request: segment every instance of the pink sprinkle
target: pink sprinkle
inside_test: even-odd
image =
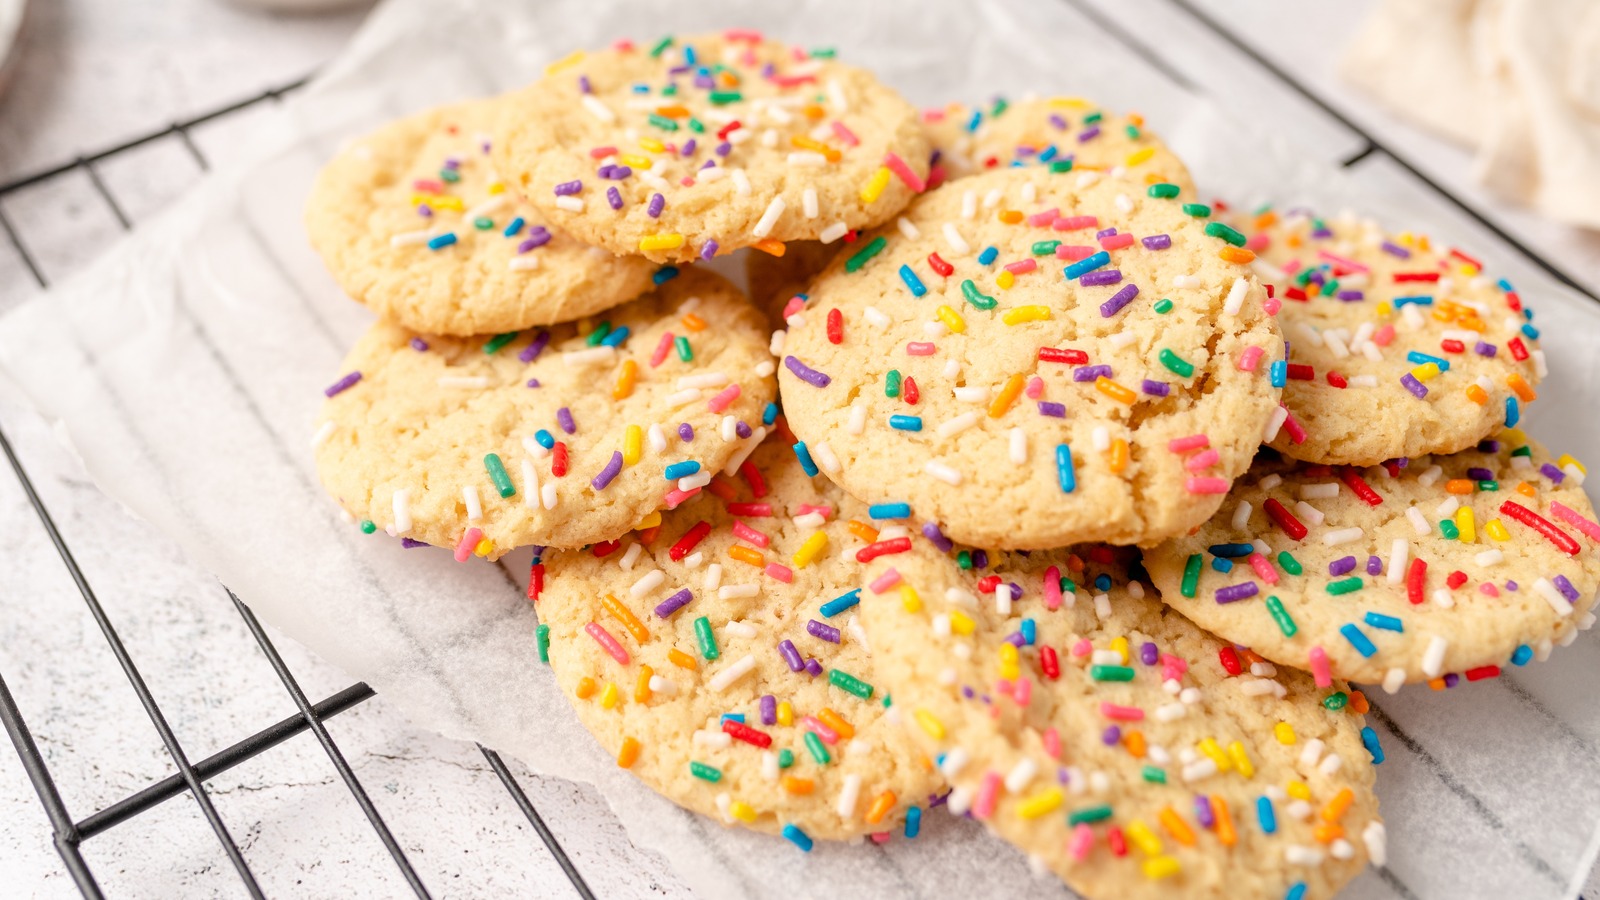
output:
[[[1214,449],[1207,449],[1188,458],[1185,462],[1186,469],[1191,472],[1198,472],[1216,463],[1219,458],[1219,453]]]
[[[1338,266],[1344,267],[1351,271],[1368,272],[1369,268],[1361,263],[1342,257],[1324,250],[1318,249],[1318,256]]]
[[[1062,600],[1060,584],[1060,569],[1056,566],[1049,566],[1044,574],[1044,581],[1043,588],[1045,605],[1047,610],[1054,611],[1060,608]]]
[[[909,342],[906,347],[906,351],[908,355],[917,356],[930,356],[936,353],[937,348],[935,343],[931,342]]]
[[[1550,505],[1550,512],[1552,516],[1563,521],[1572,526],[1593,540],[1600,541],[1600,525],[1572,509],[1556,501],[1552,501]]]
[[[1494,584],[1486,582],[1479,586],[1480,592],[1490,597],[1499,597],[1499,590]]]
[[[652,354],[650,358],[649,364],[652,368],[657,367],[663,362],[673,346],[674,340],[674,336],[670,331],[663,334]]]
[[[881,594],[900,583],[901,577],[897,570],[891,567],[869,583],[869,589],[875,594]]]
[[[686,187],[693,186],[695,183],[695,179],[688,176],[686,176],[680,179],[680,185]]]
[[[1107,251],[1121,249],[1131,245],[1134,240],[1134,236],[1130,234],[1123,233],[1115,235],[1108,235],[1100,240],[1100,248]]]
[[[816,513],[821,515],[825,518],[831,517],[833,513],[833,507],[824,505],[802,504],[796,507],[795,516],[801,516]]]
[[[1052,228],[1059,231],[1076,230],[1098,227],[1098,218],[1094,216],[1073,216],[1057,218],[1052,224]]]
[[[1012,692],[1013,699],[1019,707],[1026,708],[1029,704],[1031,696],[1032,681],[1026,678],[1019,678],[1013,687]]]
[[[730,385],[708,401],[708,408],[712,413],[720,414],[740,395],[741,389],[739,384],[735,383]]]
[[[1037,261],[1030,257],[1007,264],[1003,269],[1015,275],[1025,274],[1037,270]]]
[[[1381,347],[1386,347],[1391,343],[1395,335],[1395,332],[1392,324],[1384,324],[1376,330],[1371,338],[1372,342]]]
[[[1028,382],[1025,391],[1026,395],[1031,399],[1038,399],[1042,394],[1044,387],[1044,383],[1041,377],[1034,375]]]
[[[1332,683],[1330,664],[1326,652],[1319,644],[1310,648],[1308,655],[1309,666],[1314,678],[1315,686],[1320,687],[1330,687]]]
[[[801,724],[808,730],[813,731],[825,744],[834,745],[839,739],[839,734],[811,715],[801,716]]]
[[[1270,585],[1278,584],[1279,578],[1276,570],[1266,558],[1258,552],[1250,554],[1248,561],[1260,579]]]
[[[443,185],[440,181],[433,179],[417,179],[413,181],[413,189],[420,192],[435,194],[440,194],[444,190]]]
[[[1256,371],[1260,360],[1264,354],[1264,349],[1258,346],[1249,346],[1243,350],[1236,364],[1239,371],[1252,372]]]
[[[454,550],[454,559],[458,562],[466,562],[471,556],[475,548],[484,535],[479,527],[469,527],[465,532]]]
[[[793,571],[788,567],[776,562],[772,562],[766,566],[765,571],[768,576],[785,584],[792,583],[793,579]]]
[[[1245,248],[1249,249],[1258,254],[1268,246],[1269,242],[1269,238],[1266,232],[1259,232],[1246,239]]]
[[[1192,477],[1185,480],[1185,490],[1191,494],[1226,494],[1230,488],[1230,483],[1228,479],[1220,477]]]
[[[1075,262],[1087,257],[1096,251],[1092,247],[1077,245],[1059,245],[1056,250],[1056,258]]]
[[[1170,440],[1168,446],[1169,451],[1175,453],[1182,453],[1191,450],[1209,447],[1209,436],[1203,433]]]
[[[665,497],[665,501],[668,509],[674,509],[683,502],[701,492],[702,488],[696,487],[686,491],[675,488],[667,493]]]
[[[1100,704],[1100,712],[1105,717],[1117,721],[1141,721],[1145,715],[1143,708],[1115,704],[1104,702]]]
[[[1068,851],[1074,861],[1082,861],[1086,859],[1093,845],[1094,835],[1092,828],[1086,823],[1081,822],[1074,827],[1068,843]]]
[[[1177,676],[1181,676],[1187,672],[1188,668],[1188,662],[1182,658],[1170,653],[1162,653],[1161,660],[1164,670],[1175,672]]]
[[[869,838],[876,844],[886,844],[891,838],[891,833],[887,832],[873,832],[869,834]]]
[[[1080,657],[1089,655],[1093,649],[1092,643],[1086,639],[1081,639],[1074,643],[1071,651],[1074,656]]]
[[[846,126],[842,122],[835,120],[830,124],[835,135],[844,143],[852,147],[858,146],[860,142],[857,136]]]
[[[1009,696],[1012,692],[1012,683],[1010,679],[1002,678],[997,678],[995,684],[995,693],[1004,696]]]
[[[590,622],[584,626],[586,631],[618,664],[627,665],[630,660],[629,654],[611,634],[602,626],[595,622]]]
[[[1300,270],[1303,264],[1299,259],[1291,259],[1284,264],[1281,268],[1286,274],[1291,275]]]
[[[732,526],[732,530],[736,537],[746,541],[761,549],[769,546],[770,540],[768,535],[747,525],[741,521],[735,520]]]
[[[980,820],[987,820],[991,818],[994,812],[1000,787],[1002,782],[1001,776],[995,771],[985,773],[974,801],[971,811],[973,816]]]
[[[589,152],[591,157],[597,159],[603,158],[618,153],[617,148],[613,146],[601,146],[592,148]]]
[[[1263,310],[1270,316],[1276,316],[1280,311],[1282,307],[1282,301],[1276,297],[1270,297],[1263,300]]]
[[[783,317],[785,320],[804,309],[805,305],[805,300],[801,297],[796,295],[787,302],[783,310]]]
[[[946,118],[946,114],[944,110],[939,108],[926,108],[921,111],[921,115],[924,122],[943,122]]]
[[[1306,439],[1307,434],[1304,428],[1287,408],[1288,407],[1284,407],[1287,416],[1283,427],[1288,431],[1293,444],[1298,444],[1303,443]]]
[[[1042,227],[1050,225],[1058,216],[1058,208],[1052,208],[1029,216],[1025,220],[1027,225],[1035,227]]]
[[[926,181],[913,170],[897,155],[891,151],[886,153],[884,159],[884,165],[915,193],[922,193],[927,187]]]
[[[1045,751],[1050,757],[1059,759],[1061,754],[1061,748],[1059,732],[1053,725],[1044,731],[1042,735],[1042,741]]]

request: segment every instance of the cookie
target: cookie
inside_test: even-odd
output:
[[[1210,518],[1234,477],[1245,471],[1279,402],[1267,374],[1283,348],[1236,232],[1207,218],[1209,209],[1174,198],[1173,185],[1138,186],[1124,180],[1037,166],[991,172],[947,184],[918,200],[897,223],[863,235],[813,282],[806,311],[788,321],[779,386],[790,425],[819,467],[852,494],[870,502],[902,501],[962,542],[1006,548],[1054,547],[1087,540],[1149,544],[1183,532]]]
[[[695,494],[712,473],[742,461],[763,436],[775,410],[771,360],[759,316],[729,283],[714,274],[687,269],[653,292],[590,321],[476,339],[423,336],[384,321],[374,325],[343,362],[345,374],[328,389],[314,455],[325,488],[369,532],[380,529],[413,542],[453,547],[459,561],[474,553],[493,559],[519,545],[578,547],[619,537],[659,510]]]
[[[1061,160],[1072,159],[1074,169],[1102,171],[1146,185],[1156,183],[1177,184],[1182,197],[1192,199],[1197,194],[1187,166],[1146,126],[1141,115],[1109,113],[1092,102],[1072,96],[1043,99],[1027,99],[1012,103],[998,100],[987,113],[968,113],[967,129],[973,134],[969,164],[980,170],[1003,166],[1046,166]]]
[[[663,515],[660,526],[594,553],[563,553],[548,558],[537,602],[543,641],[558,684],[603,748],[642,781],[680,805],[731,825],[781,834],[808,850],[811,841],[894,831],[915,836],[921,815],[944,782],[910,736],[890,722],[887,693],[878,683],[855,611],[865,558],[893,541],[887,526],[877,535],[868,507],[804,471],[786,444],[768,440],[741,469],[740,478],[714,478],[705,496]]]
[[[474,100],[435,108],[394,122],[344,148],[317,176],[304,214],[309,238],[342,290],[383,317],[419,333],[459,335],[493,334],[580,318],[622,303],[649,290],[656,266],[636,257],[617,257],[550,229],[539,212],[506,188],[491,163],[489,134],[497,118],[500,100]]]
[[[1547,451],[1518,432],[1508,431],[1470,451],[1363,468],[1263,462],[1237,483],[1218,516],[1191,535],[1177,538],[1148,552],[1146,562],[1164,600],[1205,628],[1279,663],[1362,683],[1380,683],[1391,692],[1405,682],[1430,681],[1436,688],[1498,675],[1503,668],[1542,658],[1595,621],[1590,611],[1600,579],[1600,526],[1581,486],[1584,470],[1568,456],[1552,461]]]
[[[814,239],[886,222],[926,185],[928,149],[912,107],[868,72],[836,61],[831,51],[806,54],[746,30],[716,34],[664,38],[648,47],[623,44],[601,52],[573,56],[548,68],[544,79],[510,97],[496,137],[495,158],[501,171],[559,228],[620,254],[640,254],[657,261],[693,261],[759,243]]]
[[[1101,546],[1026,554],[969,552],[961,562],[920,537],[908,551],[873,560],[861,607],[876,666],[907,726],[938,759],[951,784],[950,811],[975,817],[1087,897],[1328,898],[1370,862],[1384,862],[1385,835],[1372,786],[1382,751],[1376,732],[1363,724],[1366,698],[1340,682],[1318,689],[1309,676],[1240,653],[1161,604],[1128,570],[1134,551]]]
[[[1326,464],[1373,465],[1389,459],[1461,451],[1503,427],[1514,427],[1546,370],[1532,314],[1508,282],[1485,277],[1477,259],[1416,234],[1389,235],[1373,221],[1348,216],[1324,221],[1301,211],[1278,213],[1269,209],[1239,220],[1257,257],[1256,272],[1284,302],[1279,322],[1289,343],[1288,361],[1273,377],[1283,386],[1288,418],[1269,444],[1294,458]]]

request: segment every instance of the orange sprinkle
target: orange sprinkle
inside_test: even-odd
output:
[[[1135,730],[1127,733],[1123,741],[1124,744],[1129,753],[1136,758],[1143,758],[1146,754],[1147,748],[1145,739],[1141,732]]]
[[[844,739],[849,739],[854,737],[856,733],[854,727],[835,712],[828,708],[823,708],[817,714],[817,718]]]
[[[1531,402],[1537,399],[1537,393],[1519,373],[1513,373],[1507,377],[1507,384],[1523,402]]]
[[[656,114],[666,118],[686,118],[691,115],[690,111],[687,107],[680,105],[671,105],[667,106],[657,107]]]
[[[1446,485],[1447,492],[1453,494],[1470,494],[1474,491],[1475,483],[1467,479],[1450,479]]]
[[[998,394],[991,403],[987,414],[992,418],[1000,418],[1013,404],[1021,394],[1025,380],[1024,376],[1019,373],[1009,377]]]
[[[826,110],[819,104],[813,103],[805,105],[802,110],[804,115],[808,118],[814,120],[818,120],[826,116]]]
[[[1236,842],[1237,838],[1232,819],[1225,800],[1219,796],[1212,796],[1210,800],[1215,821],[1215,828],[1219,841],[1226,846],[1233,846]]]
[[[1304,241],[1303,237],[1297,233],[1292,233],[1287,236],[1285,243],[1291,248],[1297,248],[1303,245]]]
[[[691,312],[686,314],[682,317],[681,321],[685,328],[691,331],[701,331],[707,327],[707,323],[699,316]]]
[[[1349,701],[1348,706],[1355,714],[1365,714],[1370,710],[1370,705],[1367,698],[1364,693],[1358,690],[1352,690],[1349,695]]]
[[[1196,837],[1194,832],[1186,822],[1175,812],[1171,806],[1166,806],[1158,814],[1158,819],[1165,829],[1176,841],[1185,846],[1194,846],[1196,842]]]
[[[874,798],[865,816],[865,821],[869,824],[878,824],[893,808],[896,801],[896,795],[891,791],[885,791]]]
[[[602,599],[602,604],[608,613],[622,623],[626,630],[641,644],[649,641],[650,635],[648,630],[635,614],[613,595],[608,593]]]
[[[1096,389],[1103,394],[1117,401],[1131,405],[1136,401],[1136,394],[1131,390],[1102,375],[1096,378],[1095,385]]]
[[[1129,447],[1127,441],[1121,438],[1113,439],[1109,452],[1108,466],[1113,474],[1119,474],[1125,469],[1129,461]]]
[[[613,399],[618,401],[628,398],[632,394],[637,376],[638,365],[634,359],[626,359],[619,372],[616,384],[612,393]]]
[[[1237,247],[1229,245],[1224,247],[1219,251],[1218,256],[1225,261],[1235,263],[1243,264],[1252,262],[1256,257],[1255,252],[1243,247]]]
[[[1353,803],[1354,795],[1350,788],[1346,787],[1340,790],[1320,811],[1320,815],[1324,822],[1333,823],[1338,822]]]
[[[1330,843],[1344,836],[1344,831],[1341,825],[1330,823],[1323,823],[1316,826],[1313,833],[1316,840],[1322,843]]]
[[[756,249],[775,257],[784,257],[786,250],[786,246],[783,242],[769,238],[760,240],[751,245]]]
[[[1529,497],[1534,497],[1536,494],[1536,488],[1528,482],[1519,482],[1514,489],[1519,494]]]
[[[641,529],[636,532],[636,537],[641,544],[648,546],[655,540],[659,533],[661,526],[657,525]]]
[[[698,670],[698,663],[693,657],[676,648],[671,648],[668,652],[668,660],[683,669]]]
[[[763,554],[749,547],[734,545],[729,548],[728,553],[729,557],[757,566],[765,565]]]
[[[649,665],[641,665],[635,684],[634,697],[635,702],[643,703],[651,700],[652,694],[649,682],[654,673]]]
[[[1277,223],[1279,218],[1276,212],[1272,210],[1267,210],[1256,216],[1253,223],[1253,227],[1258,230],[1263,230]]]
[[[1023,219],[1023,213],[1019,210],[1002,210],[998,215],[999,220],[1003,223],[1008,224],[1019,224]]]
[[[574,692],[575,696],[579,699],[587,699],[591,697],[597,689],[597,684],[592,678],[586,677],[581,677]]]
[[[1466,387],[1465,393],[1469,400],[1479,405],[1486,405],[1489,400],[1487,393],[1479,386],[1475,384],[1471,384]]]
[[[1144,123],[1143,115],[1139,113],[1129,113],[1126,117],[1129,123],[1135,127],[1142,127]]]
[[[853,519],[848,522],[847,527],[852,534],[862,540],[868,543],[876,542],[878,537],[878,531],[867,524],[858,520]]]
[[[808,795],[812,793],[815,786],[812,780],[791,776],[783,776],[782,783],[784,789],[789,793],[797,795]]]
[[[616,761],[618,766],[625,769],[632,767],[639,757],[642,749],[640,742],[631,737],[625,737],[622,742],[617,754]]]
[[[838,162],[841,158],[841,152],[821,142],[804,135],[796,135],[791,137],[792,146],[822,154],[830,162]]]
[[[1445,683],[1443,678],[1436,678],[1428,681],[1427,683],[1431,690],[1438,691],[1443,691],[1445,688]]]

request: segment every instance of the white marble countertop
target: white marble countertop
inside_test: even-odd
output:
[[[62,0],[33,3],[23,53],[0,105],[0,185],[299,80],[335,53],[360,21],[361,9],[320,16],[266,15],[211,0]],[[1504,233],[1539,248],[1590,291],[1600,285],[1600,237],[1557,226],[1501,204],[1470,184],[1468,155],[1385,115],[1336,83],[1333,55],[1366,3],[1301,5],[1236,0],[1220,32],[1173,0],[1067,0],[1104,39],[1136,38],[1157,46],[1174,69],[1231,80],[1226,103],[1289,123],[1329,159],[1351,159],[1377,134],[1393,154],[1371,153],[1357,165],[1386,187],[1415,194],[1440,215],[1504,249],[1504,240],[1406,170],[1407,163],[1458,196]],[[168,542],[90,485],[36,417],[0,397],[0,424],[192,760],[204,757],[296,711],[221,587]],[[71,812],[77,819],[173,773],[173,766],[9,466],[0,466],[0,671],[26,718]],[[412,728],[379,697],[329,720],[328,728],[421,876],[436,895],[572,897],[575,891],[478,750]],[[314,738],[303,734],[208,782],[219,811],[267,895],[406,896],[409,889]],[[202,169],[181,135],[169,134],[130,151],[0,195],[0,223],[11,226],[45,283],[56,283],[89,263],[125,230],[120,217],[138,225],[184,191]],[[89,862],[108,895],[157,897],[243,894],[240,882],[192,800],[180,796],[83,844]],[[664,864],[632,847],[611,812],[589,790],[512,767],[537,809],[599,897],[684,895]],[[51,842],[49,822],[15,754],[0,750],[0,881],[11,895],[66,898],[78,895]],[[276,108],[269,100],[195,127],[188,134],[202,157],[225,161]],[[0,311],[47,290],[0,229]],[[278,646],[313,701],[347,686],[350,679],[284,638]],[[1288,72],[1304,93],[1268,71],[1230,38]],[[1284,40],[1310,31],[1318,41]]]

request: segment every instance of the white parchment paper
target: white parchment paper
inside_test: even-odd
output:
[[[1190,164],[1205,195],[1364,211],[1450,240],[1451,224],[1317,163],[1174,83],[1065,4],[928,0],[919,3],[701,0],[695,4],[390,0],[316,83],[291,100],[292,124],[243,168],[217,176],[83,277],[0,319],[0,380],[18,388],[64,432],[102,488],[169,533],[268,621],[370,684],[419,724],[511,754],[537,771],[596,784],[639,844],[660,851],[704,897],[927,897],[1067,894],[1055,879],[1035,880],[1021,856],[974,825],[935,811],[919,840],[820,846],[811,854],[678,811],[619,771],[578,726],[535,653],[535,612],[524,597],[528,553],[458,566],[446,551],[410,550],[347,525],[317,485],[308,445],[324,389],[371,314],[340,295],[305,242],[299,214],[314,171],[339,143],[387,119],[434,103],[516,87],[573,48],[734,26],[759,27],[803,46],[835,46],[924,106],[1028,93],[1082,94],[1117,109],[1138,109]],[[1375,724],[1388,751],[1378,784],[1391,841],[1388,871],[1369,871],[1346,892],[1349,897],[1554,897],[1574,895],[1593,862],[1600,809],[1600,710],[1588,685],[1600,648],[1588,634],[1548,662],[1443,694],[1417,688],[1376,698]],[[1470,243],[1537,308],[1553,375],[1526,418],[1532,432],[1580,457],[1600,445],[1600,374],[1593,349],[1600,307],[1541,278],[1524,260]],[[605,872],[584,873],[603,895]]]

